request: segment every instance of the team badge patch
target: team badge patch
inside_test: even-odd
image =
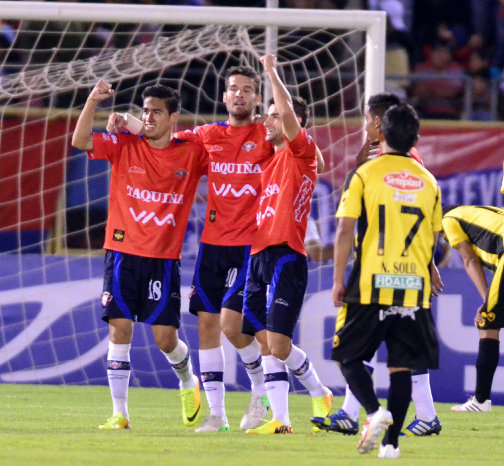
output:
[[[243,150],[249,152],[257,147],[255,143],[251,141],[247,141],[241,146]]]
[[[106,291],[107,292],[103,292],[101,296],[101,302],[103,307],[105,307],[111,300],[112,302],[113,297],[111,293]]]
[[[113,235],[113,241],[123,242],[125,234],[125,231],[121,230],[115,229]]]
[[[385,176],[383,180],[388,187],[402,191],[410,191],[408,192],[424,190],[425,186],[424,181],[420,178],[413,175],[407,170],[402,170],[404,171],[394,173],[390,173]]]
[[[187,171],[183,169],[180,169],[175,172],[175,176],[180,180],[181,180],[188,175],[188,173]]]
[[[210,213],[209,218],[210,222],[215,222],[216,216],[216,212],[215,210],[211,210]]]

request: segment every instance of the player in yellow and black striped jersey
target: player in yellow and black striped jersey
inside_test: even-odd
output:
[[[435,269],[432,263],[433,252],[441,226],[441,196],[439,187],[434,177],[408,154],[418,137],[419,121],[413,108],[405,103],[391,107],[381,120],[380,145],[384,155],[361,166],[349,174],[336,216],[339,218],[335,242],[335,268],[332,294],[334,306],[342,306],[338,314],[331,358],[338,361],[351,390],[367,412],[368,420],[363,430],[358,450],[362,453],[370,452],[375,446],[381,432],[393,421],[383,439],[380,453],[398,455],[398,437],[408,408],[411,392],[411,369],[437,368],[439,356],[438,344],[430,307],[431,292],[437,293],[442,285],[439,278],[431,287],[431,275]],[[383,340],[387,345],[390,382],[388,411],[381,407],[374,391],[371,378],[364,368],[363,361],[370,360]],[[349,279],[345,286],[345,268],[352,249],[354,229],[357,223],[356,256]]]
[[[477,375],[475,396],[470,398],[466,403],[452,407],[453,411],[490,411],[491,407],[490,395],[493,379],[499,360],[499,333],[504,323],[504,209],[490,206],[446,206],[443,210],[444,214],[442,222],[443,234],[447,239],[452,247],[458,250],[464,262],[464,266],[468,275],[475,285],[483,300],[483,304],[479,307],[474,320],[479,332],[479,347],[476,368]],[[489,288],[483,269],[490,270],[494,275]]]

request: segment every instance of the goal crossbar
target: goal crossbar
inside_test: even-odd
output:
[[[32,2],[2,1],[0,16],[5,20],[14,19],[58,21],[175,24],[188,24],[195,25],[212,24],[272,27],[306,27],[338,29],[363,29],[366,33],[366,70],[373,70],[364,77],[364,95],[366,102],[370,95],[383,91],[384,85],[384,72],[386,13],[382,11],[336,10],[304,10],[301,14],[299,9],[254,8],[234,7],[199,7],[160,5],[100,4],[86,3]]]

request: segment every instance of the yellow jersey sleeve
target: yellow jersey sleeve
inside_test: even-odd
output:
[[[458,220],[452,217],[445,216],[442,220],[442,226],[451,247],[456,248],[461,242],[465,241],[469,242],[469,238],[462,228]]]
[[[346,186],[343,193],[336,213],[336,217],[339,218],[343,217],[358,218],[361,216],[362,206],[362,199],[364,188],[362,177],[357,172],[354,172]]]

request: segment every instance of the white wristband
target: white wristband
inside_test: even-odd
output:
[[[125,120],[125,128],[133,134],[139,134],[141,131],[143,127],[143,122],[135,117],[128,113],[123,113],[122,115]]]

